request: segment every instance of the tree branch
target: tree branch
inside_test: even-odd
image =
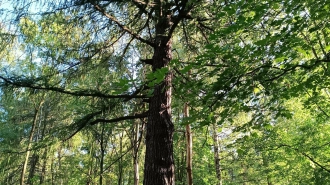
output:
[[[100,123],[112,123],[122,121],[135,119],[140,118],[144,118],[148,117],[148,111],[140,114],[136,114],[132,116],[125,116],[112,119],[106,120],[108,119],[97,119],[89,123],[90,125],[94,125]]]
[[[299,153],[310,160],[311,161],[319,167],[329,173],[330,173],[330,170],[326,168],[326,167],[322,165],[310,156],[307,154],[298,150],[298,149],[293,147],[290,145],[284,144],[282,144],[278,146],[278,148],[283,147],[287,147],[294,150],[295,151]]]
[[[141,95],[137,95],[137,93],[134,93],[130,95],[126,94],[118,95],[112,95],[101,93],[100,91],[90,90],[89,90],[69,91],[62,88],[49,86],[46,85],[46,86],[37,85],[32,83],[28,83],[31,81],[38,81],[34,79],[31,79],[23,81],[14,81],[10,79],[0,76],[0,80],[1,79],[5,82],[4,85],[9,84],[13,86],[20,87],[24,87],[33,89],[44,90],[52,91],[75,96],[95,97],[108,98],[123,98],[127,99],[138,98],[144,98],[147,96]],[[142,90],[136,90],[140,92]],[[1,82],[0,84],[1,86]]]
[[[131,30],[129,29],[125,26],[120,23],[116,18],[111,15],[107,13],[106,12],[105,10],[98,5],[96,4],[92,4],[97,11],[98,11],[108,18],[112,21],[114,22],[123,30],[134,37],[134,38],[139,40],[140,41],[153,47],[156,45],[154,43],[142,38],[141,36],[135,33]]]
[[[153,59],[140,59],[140,61],[146,64],[152,65],[153,63]]]
[[[174,17],[173,24],[170,29],[168,34],[168,38],[170,38],[172,35],[175,29],[178,25],[182,19],[184,19],[188,15],[190,11],[193,7],[194,6],[191,6],[186,9],[186,6],[188,2],[188,0],[186,0],[182,2],[181,9],[180,8],[179,13],[178,15]]]
[[[69,134],[71,135],[63,140],[64,141],[66,141],[70,139],[89,124],[90,125],[94,125],[98,123],[112,123],[126,120],[130,120],[140,118],[144,118],[148,117],[148,111],[140,114],[136,114],[133,116],[126,116],[112,119],[108,120],[104,119],[96,119],[93,121],[91,121],[94,117],[103,113],[105,108],[103,110],[97,111],[86,115],[77,121],[76,120],[74,124],[71,125],[74,127],[76,126],[77,127],[73,134]]]
[[[97,115],[101,114],[104,111],[96,111],[98,112],[94,112],[86,115],[82,118],[75,122],[73,125],[78,125],[78,127],[75,132],[71,134],[71,135],[63,140],[64,141],[66,141],[70,139],[85,127],[90,120]]]
[[[149,1],[145,2],[144,2],[140,0],[132,0],[134,4],[140,5],[151,6],[152,7],[156,5],[155,3],[149,3]]]
[[[148,2],[143,2],[139,0],[132,0],[133,4],[138,8],[139,8],[140,11],[148,15],[149,13],[145,8],[149,6],[152,7],[156,6],[154,5],[156,4],[151,4]]]

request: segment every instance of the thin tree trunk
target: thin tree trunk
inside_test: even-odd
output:
[[[51,181],[52,185],[56,184],[55,183],[55,173],[54,166],[55,160],[54,155],[52,155],[51,160]]]
[[[48,157],[48,152],[49,148],[48,147],[44,149],[42,157],[42,167],[40,176],[39,180],[39,184],[43,184],[46,178],[47,161]],[[46,133],[46,129],[47,127],[46,128],[47,123],[46,125],[48,115],[48,111],[44,111],[43,124],[43,128],[42,132],[41,139],[43,139]]]
[[[217,125],[215,124],[213,124],[213,134],[214,150],[214,158],[216,171],[217,179],[218,180],[217,185],[222,185],[222,179],[221,170],[220,157],[219,153],[220,153],[219,147],[218,134],[217,129]]]
[[[191,128],[190,124],[187,124],[186,127],[186,151],[187,155],[186,160],[187,180],[187,184],[190,185],[194,184],[193,183],[192,168],[192,137]],[[189,117],[189,108],[187,103],[185,103],[184,106],[184,117]]]
[[[174,168],[173,145],[173,138],[174,126],[171,120],[171,113],[172,73],[169,71],[165,76],[164,81],[153,88],[153,95],[150,99],[146,138],[146,150],[144,174],[144,185],[174,185]],[[167,35],[167,31],[171,25],[171,16],[166,14],[169,12],[163,12],[162,7],[163,1],[159,0],[154,3],[159,5],[158,9],[155,12],[156,16],[159,16],[156,25],[155,35],[156,33],[152,67],[153,71],[166,67],[167,67],[172,58],[172,46],[171,39]]]
[[[46,176],[47,160],[48,151],[47,148],[45,148],[43,153],[42,160],[43,160],[41,173],[39,181],[39,184],[43,184],[45,180]]]
[[[179,139],[178,138],[177,148],[180,148],[180,151],[177,157],[176,158],[176,182],[179,184],[185,184],[186,178],[186,152],[185,147],[186,143],[185,136],[185,131],[182,135],[183,140]],[[180,113],[181,112],[177,111],[178,115],[178,117],[180,117]],[[183,144],[185,146],[182,148]]]
[[[58,149],[58,173],[60,174],[60,178],[59,179],[60,183],[58,184],[63,185],[63,175],[61,174],[65,173],[61,171],[64,170],[60,168],[62,168],[61,162],[62,156],[62,147],[60,144],[60,147]]]
[[[36,166],[38,162],[39,158],[38,154],[36,154],[36,152],[31,156],[30,165],[30,169],[27,181],[28,183],[28,184],[32,185],[33,184],[32,179],[34,176],[36,170]]]
[[[119,161],[118,162],[118,185],[122,185],[123,179],[123,157],[120,157]],[[123,148],[122,144],[123,145],[122,141],[123,139],[123,135],[119,135],[120,138],[119,143],[119,154],[120,156],[123,152]]]
[[[105,154],[104,139],[104,134],[105,128],[104,124],[102,124],[102,128],[100,142],[100,148],[101,152],[100,161],[100,170],[99,181],[99,185],[102,185],[103,181],[102,183],[103,177],[103,172],[104,158]]]
[[[133,142],[133,148],[134,146],[133,151],[134,152],[133,154],[134,176],[134,185],[139,185],[139,163],[138,158],[139,142],[138,144],[139,139],[139,122],[136,122],[135,125],[135,130]],[[142,135],[140,136],[141,138],[142,136]]]
[[[139,185],[139,164],[137,159],[138,158],[134,159],[134,185]]]
[[[89,154],[90,158],[89,165],[88,175],[86,183],[86,185],[91,185],[92,183],[92,181],[93,177],[92,179],[93,171],[94,159],[93,155],[94,157],[94,143],[95,142],[91,141],[90,151],[89,151],[90,153]]]
[[[35,107],[34,117],[33,120],[29,137],[28,145],[26,149],[27,149],[27,154],[26,152],[25,160],[23,166],[22,173],[21,171],[20,185],[24,185],[24,178],[26,171],[29,158],[30,152],[30,151],[32,144],[34,134],[37,123],[38,114],[39,110],[43,103],[43,102],[44,101],[40,102],[38,107]]]
[[[179,184],[185,184],[186,178],[185,179],[186,171],[186,153],[185,149],[182,149],[178,155],[179,156],[175,158],[178,159],[175,161],[176,167],[176,182]],[[178,146],[181,144],[176,145]],[[185,145],[185,140],[184,143]]]

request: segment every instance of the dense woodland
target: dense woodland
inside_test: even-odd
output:
[[[122,0],[8,0],[0,3],[0,184],[87,185],[136,185],[140,184],[149,185],[252,185],[256,184],[275,185],[295,184],[316,185],[330,184],[330,36],[330,0],[294,0]]]

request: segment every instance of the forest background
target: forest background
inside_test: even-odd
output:
[[[47,1],[14,0],[1,2],[0,47],[0,184],[116,184],[120,185],[133,184],[159,185],[164,184],[246,184],[317,184],[329,184],[330,178],[329,78],[330,46],[330,2],[326,0],[319,1],[279,0],[270,1],[220,0],[66,0]]]

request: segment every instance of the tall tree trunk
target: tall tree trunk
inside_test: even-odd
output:
[[[55,185],[55,168],[54,170],[55,157],[56,156],[52,155],[51,160],[51,167],[50,165],[51,169],[51,184],[54,185]]]
[[[134,157],[134,185],[139,185],[139,165],[138,158],[136,157]]]
[[[41,172],[39,180],[39,184],[43,184],[46,178],[47,163],[48,157],[48,152],[49,154],[48,150],[51,148],[48,147],[44,149],[42,156],[42,163]],[[42,136],[41,140],[42,139],[44,138],[46,133],[46,129],[48,124],[46,124],[49,111],[48,113],[47,109],[45,112],[44,110],[43,121],[43,128],[41,138]]]
[[[24,185],[24,178],[26,171],[29,158],[30,152],[30,151],[32,144],[34,134],[37,123],[38,114],[39,110],[43,103],[43,101],[41,101],[38,107],[35,107],[34,115],[32,124],[30,133],[29,138],[27,149],[27,154],[26,152],[25,160],[23,166],[22,173],[21,171],[20,185]]]
[[[139,185],[139,152],[138,154],[139,148],[139,131],[139,122],[135,122],[135,128],[133,131],[133,143],[132,141],[133,147],[133,156],[134,174],[134,185]],[[140,136],[141,137],[142,137],[142,133]],[[135,130],[135,133],[134,131]]]
[[[47,163],[48,149],[47,147],[46,149],[44,149],[42,158],[43,162],[42,165],[41,174],[39,180],[39,184],[43,184],[45,180],[46,176]]]
[[[36,169],[37,164],[39,159],[39,155],[34,152],[35,153],[31,156],[30,165],[30,169],[27,181],[28,183],[28,184],[32,185],[33,183],[32,178],[34,177]]]
[[[192,168],[192,137],[191,128],[190,124],[187,124],[186,127],[186,151],[187,155],[186,160],[187,180],[187,184],[190,185],[194,184],[193,183]],[[185,117],[189,117],[189,108],[187,103],[185,103],[184,108],[184,115]]]
[[[174,126],[171,120],[171,89],[172,73],[168,72],[165,77],[164,81],[162,83],[155,85],[153,95],[150,99],[146,138],[146,150],[144,174],[144,185],[170,185],[174,184],[174,169],[173,146],[173,138]],[[156,12],[156,16],[159,16],[158,21],[156,24],[156,32],[155,43],[152,67],[153,71],[155,71],[164,67],[167,67],[172,58],[172,53],[171,51],[172,47],[171,38],[168,37],[166,31],[170,28],[171,20],[171,16],[163,12],[161,7],[163,2],[160,0],[155,2],[155,4],[159,4],[160,8]]]
[[[89,166],[88,172],[87,176],[88,174],[86,181],[86,185],[91,185],[92,183],[92,181],[93,177],[91,177],[95,174],[93,173],[94,165],[94,152],[95,154],[94,143],[95,143],[92,139],[91,144],[91,146],[89,146],[89,157],[90,155]],[[89,140],[90,142],[90,139]]]
[[[120,157],[118,163],[118,185],[122,185],[123,181],[123,157]],[[123,152],[123,133],[119,134],[119,154],[120,156]]]
[[[59,184],[62,185],[63,185],[63,175],[65,173],[61,171],[63,171],[62,166],[62,160],[61,162],[62,156],[62,145],[60,145],[58,149],[58,153],[56,154],[58,154],[57,159],[58,157],[58,172],[57,172],[59,176]]]
[[[222,179],[221,170],[220,157],[219,153],[220,155],[219,144],[218,138],[217,125],[215,124],[213,124],[213,132],[214,154],[215,167],[216,171],[217,179],[218,180],[217,185],[222,185]]]
[[[104,143],[104,137],[105,125],[103,124],[100,126],[102,127],[100,139],[100,150],[101,154],[100,159],[100,170],[99,174],[100,172],[99,179],[99,185],[102,185],[103,184],[102,180],[103,182],[103,170],[104,172],[103,168],[104,164],[105,151],[106,149]]]

